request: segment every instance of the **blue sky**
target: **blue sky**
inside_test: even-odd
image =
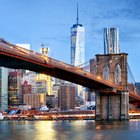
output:
[[[50,49],[49,55],[54,58],[65,62],[70,63],[70,28],[76,21],[76,7],[77,1],[79,4],[79,17],[80,23],[85,26],[86,44],[86,62],[90,59],[95,57],[95,54],[103,54],[103,27],[118,27],[119,29],[120,46],[121,52],[125,52],[129,54],[128,57],[128,62],[130,66],[136,81],[140,81],[140,74],[139,70],[140,66],[140,11],[140,0],[0,0],[0,37],[4,38],[8,41],[12,43],[24,43],[31,44],[33,50],[40,52],[40,47],[42,42],[48,45]]]

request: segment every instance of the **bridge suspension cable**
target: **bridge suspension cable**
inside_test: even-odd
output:
[[[129,82],[134,82],[134,85],[136,83],[135,79],[130,68],[129,64],[127,62],[128,75],[128,79],[129,81],[132,77],[132,81]],[[130,78],[129,76],[130,74]]]
[[[106,58],[106,59],[102,59],[104,60],[100,61],[97,63],[96,59],[92,59],[96,62],[95,64],[96,66],[105,62],[106,62],[107,59],[108,59],[110,58]],[[90,63],[90,59],[89,61],[87,61],[84,63],[77,66],[75,67],[79,67],[83,68],[84,67],[88,67],[83,65]],[[80,66],[84,66],[82,67]],[[108,63],[109,63],[109,62],[108,61]]]
[[[86,61],[86,62],[76,66],[77,67],[79,67],[84,66],[84,65],[89,63],[91,61]]]

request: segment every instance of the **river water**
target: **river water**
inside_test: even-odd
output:
[[[76,121],[0,121],[0,140],[140,140],[140,120],[119,121],[107,122],[96,122],[93,120],[78,120]]]

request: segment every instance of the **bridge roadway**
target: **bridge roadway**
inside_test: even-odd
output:
[[[78,67],[73,66],[57,60],[38,53],[31,50],[28,50],[12,44],[4,41],[0,39],[0,66],[16,69],[24,69],[36,72],[42,73],[58,78],[72,82],[83,86],[87,87],[96,91],[100,91],[101,90],[105,92],[105,94],[111,93],[116,94],[116,91],[122,91],[123,89],[117,85],[105,80],[82,69]],[[140,96],[133,92],[129,92],[130,101],[140,101]],[[108,90],[112,90],[112,92],[108,92]],[[115,90],[115,91],[113,90],[114,88]]]

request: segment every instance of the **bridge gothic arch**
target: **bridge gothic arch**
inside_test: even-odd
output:
[[[110,74],[109,70],[109,66],[106,64],[103,68],[103,79],[108,80],[109,80],[109,72]]]
[[[114,76],[115,84],[120,84],[121,82],[121,68],[119,64],[116,64],[114,72]]]

